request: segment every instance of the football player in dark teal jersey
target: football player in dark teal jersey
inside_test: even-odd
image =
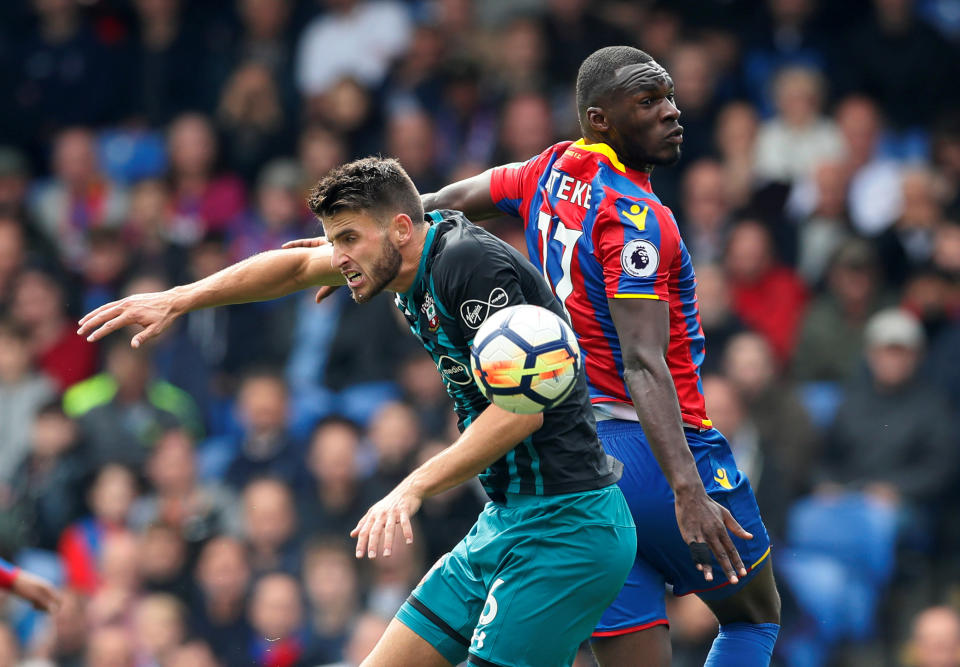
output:
[[[368,511],[350,535],[357,537],[357,557],[389,556],[398,529],[408,543],[414,540],[410,520],[424,500],[478,475],[491,499],[469,534],[438,562],[410,596],[364,665],[441,666],[466,661],[479,665],[528,666],[569,665],[625,579],[636,553],[635,527],[619,486],[620,463],[605,454],[599,443],[583,376],[563,403],[536,415],[515,415],[487,402],[468,373],[470,344],[477,329],[492,312],[507,306],[530,302],[566,317],[540,273],[518,252],[453,211],[435,211],[426,216],[414,185],[396,161],[371,157],[335,169],[315,187],[308,204],[322,221],[330,243],[319,247],[265,252],[192,284],[159,293],[136,295],[103,306],[81,319],[79,332],[93,341],[132,323],[145,328],[131,340],[135,348],[165,330],[179,315],[200,308],[275,298],[312,285],[346,284],[359,304],[385,289],[397,293],[397,305],[435,362],[455,405],[462,433],[454,444],[418,468]]]

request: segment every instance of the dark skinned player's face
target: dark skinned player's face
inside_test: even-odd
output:
[[[635,65],[635,73],[619,73],[625,84],[613,90],[604,109],[608,125],[605,140],[616,152],[621,160],[633,168],[642,170],[654,166],[675,164],[681,156],[682,128],[679,123],[680,112],[675,103],[673,81],[665,72],[660,76],[652,76],[641,67]]]

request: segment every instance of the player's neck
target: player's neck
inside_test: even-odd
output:
[[[647,163],[638,163],[633,161],[616,150],[614,146],[601,135],[585,134],[582,140],[585,144],[590,145],[596,144],[605,146],[608,151],[612,153],[618,163],[623,165],[634,171],[645,173],[648,175],[653,171],[654,165]]]
[[[426,237],[431,225],[423,224],[414,227],[414,232],[409,242],[401,248],[402,264],[394,280],[389,284],[388,289],[395,292],[402,293],[409,291],[417,277],[425,247]]]

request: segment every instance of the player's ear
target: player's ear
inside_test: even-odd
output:
[[[403,213],[399,213],[392,219],[390,233],[396,243],[402,245],[411,239],[413,235],[414,225],[412,219],[407,215]]]
[[[598,132],[607,132],[610,128],[606,113],[603,108],[597,107],[588,107],[585,113],[588,127]]]

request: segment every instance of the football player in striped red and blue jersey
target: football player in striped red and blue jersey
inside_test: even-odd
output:
[[[586,58],[577,77],[577,100],[583,139],[558,143],[525,162],[498,167],[424,197],[424,207],[462,210],[474,220],[505,213],[523,219],[527,254],[542,273],[569,316],[580,343],[600,437],[606,451],[625,463],[621,483],[639,531],[636,563],[622,591],[595,629],[593,648],[603,666],[670,664],[664,596],[665,583],[678,595],[697,593],[718,616],[721,628],[706,665],[768,666],[779,629],[779,600],[770,563],[770,542],[747,477],[738,470],[726,439],[712,426],[705,409],[700,373],[704,350],[692,261],[672,213],[653,192],[649,176],[655,166],[670,166],[679,159],[683,133],[670,75],[646,53],[630,47],[606,47]],[[723,571],[726,580],[714,580],[713,570]]]

